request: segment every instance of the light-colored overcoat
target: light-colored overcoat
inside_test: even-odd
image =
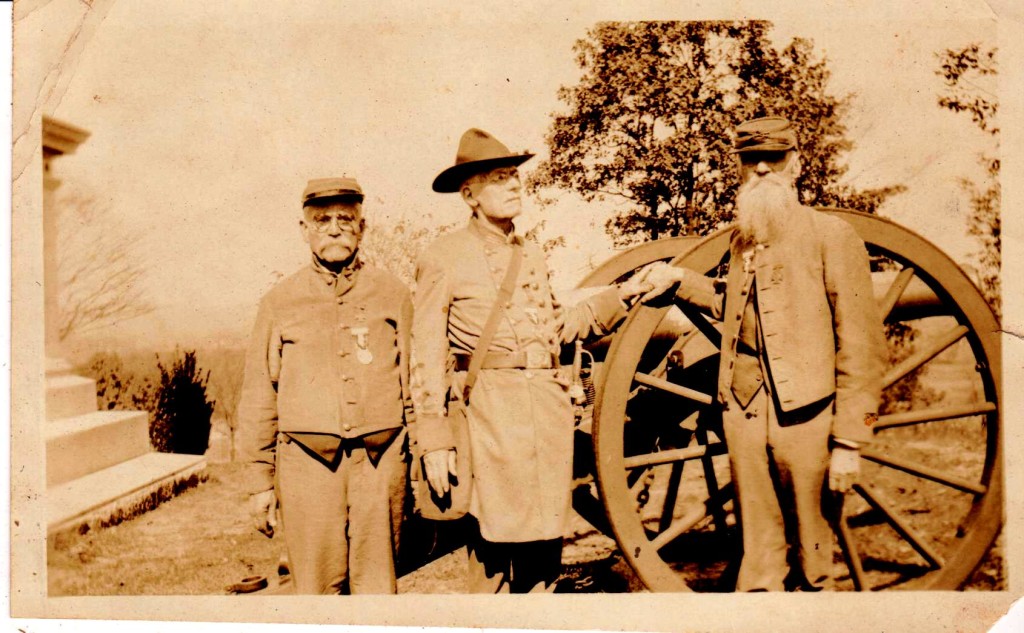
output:
[[[473,352],[505,275],[514,244],[523,247],[523,259],[514,292],[504,311],[489,352],[524,352],[537,358],[558,353],[562,344],[580,338],[604,335],[625,316],[625,308],[612,288],[573,308],[563,308],[553,296],[542,249],[518,236],[502,234],[486,222],[473,217],[468,227],[439,238],[423,252],[418,263],[414,303],[412,388],[418,418],[413,432],[421,453],[452,447],[451,431],[446,415],[449,399],[462,392],[466,372],[449,372],[453,355]],[[564,369],[482,369],[472,392],[468,411],[473,469],[470,512],[479,522],[482,536],[492,542],[520,542],[561,538],[570,509],[573,415],[568,391],[569,377]]]

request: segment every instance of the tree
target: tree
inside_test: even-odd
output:
[[[406,284],[411,284],[415,276],[415,262],[420,252],[432,241],[450,230],[453,226],[449,225],[428,228],[415,226],[404,217],[396,222],[369,222],[360,245],[360,256],[368,263],[393,273]],[[429,221],[429,215],[424,218]]]
[[[209,368],[209,392],[215,403],[215,411],[223,418],[228,437],[229,449],[229,460],[233,462],[236,457],[236,435],[238,431],[238,420],[237,411],[243,384],[245,361],[245,351],[240,349],[213,349],[203,353],[204,362]]]
[[[58,201],[59,221],[58,252],[59,301],[61,306],[60,341],[74,333],[80,334],[97,328],[144,315],[154,309],[141,282],[146,272],[139,255],[143,240],[140,232],[131,232],[103,206],[93,198],[73,194]]]
[[[798,37],[778,52],[767,39],[772,24],[764,21],[702,22],[636,22],[599,24],[573,46],[583,75],[577,85],[559,89],[559,99],[569,106],[568,113],[556,113],[546,139],[551,157],[539,165],[527,184],[533,193],[554,187],[579,193],[586,201],[616,199],[627,203],[627,208],[610,219],[605,227],[618,244],[678,235],[707,234],[733,218],[735,165],[730,149],[730,132],[741,120],[779,114],[792,120],[799,134],[803,171],[798,182],[804,204],[851,207],[872,213],[886,197],[903,189],[897,186],[860,192],[839,182],[847,170],[840,157],[852,147],[841,119],[852,97],[834,97],[826,91],[830,74],[824,59],[816,59],[810,41]]]
[[[960,179],[961,186],[971,199],[971,212],[968,219],[968,233],[980,241],[980,250],[974,254],[980,266],[979,281],[983,294],[997,315],[1001,313],[1000,283],[1001,249],[1001,198],[999,146],[998,99],[992,86],[998,72],[995,48],[984,49],[977,43],[959,50],[948,49],[938,55],[941,67],[936,73],[943,78],[945,89],[939,96],[938,102],[941,107],[956,113],[967,113],[978,128],[991,139],[991,147],[980,155],[978,160],[985,172],[985,179],[979,184],[965,178]]]

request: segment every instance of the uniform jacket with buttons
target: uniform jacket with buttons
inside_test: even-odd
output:
[[[753,278],[745,274],[739,236],[734,233],[730,250],[732,263],[724,289],[706,276],[687,270],[677,294],[680,298],[707,310],[714,318],[722,320],[722,353],[719,377],[719,402],[725,402],[725,393],[747,377],[740,373],[759,371],[757,357],[736,353],[745,313],[750,315],[753,302],[748,305],[748,293],[754,294],[764,362],[777,405],[786,413],[836,394],[832,436],[864,443],[872,438],[871,424],[879,406],[886,355],[882,324],[873,292],[868,257],[863,243],[846,221],[804,206],[792,212],[802,215],[789,225],[795,227],[773,243],[753,250]]]
[[[468,227],[439,238],[424,251],[418,262],[413,333],[413,388],[417,419],[411,430],[422,453],[453,447],[447,412],[449,402],[460,395],[466,372],[449,372],[452,356],[473,351],[494,304],[516,243],[523,249],[523,260],[515,288],[488,350],[493,353],[526,353],[537,358],[559,353],[561,344],[580,338],[604,335],[627,314],[615,289],[607,289],[575,307],[563,307],[552,294],[544,254],[538,246],[513,234],[506,236],[484,220],[472,218]],[[573,417],[565,369],[481,369],[467,409],[474,475],[469,512],[479,521],[482,537],[494,542],[516,542],[561,538],[570,509]]]
[[[409,329],[412,307],[409,291],[394,275],[367,265],[358,265],[336,275],[314,263],[278,283],[262,298],[246,355],[245,375],[238,411],[244,455],[251,466],[250,490],[254,492],[273,488],[274,456],[278,433],[326,434],[343,438],[355,438],[380,431],[401,427],[413,411],[407,386]]]

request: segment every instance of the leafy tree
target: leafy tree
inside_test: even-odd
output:
[[[636,22],[599,24],[573,46],[583,75],[577,84],[559,89],[559,99],[569,106],[568,113],[556,113],[546,139],[551,157],[539,165],[527,185],[536,194],[552,187],[576,192],[588,201],[610,199],[626,202],[626,208],[608,221],[606,228],[618,244],[672,236],[708,233],[732,219],[736,182],[734,156],[730,154],[732,129],[742,120],[767,115],[784,115],[794,123],[801,141],[802,174],[798,182],[804,204],[851,207],[872,213],[887,196],[903,189],[896,186],[860,192],[839,182],[848,169],[840,158],[852,147],[841,119],[849,106],[851,96],[835,97],[826,90],[830,74],[824,59],[816,58],[810,41],[796,37],[780,52],[769,42],[770,21],[705,21],[701,22]]]
[[[949,49],[938,55],[941,67],[936,73],[944,79],[945,89],[937,101],[941,107],[956,113],[968,113],[977,127],[991,138],[991,147],[980,155],[978,159],[986,174],[985,179],[979,184],[965,178],[960,179],[961,185],[970,198],[972,207],[968,222],[968,233],[979,240],[981,247],[976,256],[980,265],[979,276],[981,290],[997,315],[1001,311],[1000,288],[1001,240],[1001,199],[999,146],[998,99],[992,86],[998,72],[995,48],[984,49],[976,43],[959,50]]]

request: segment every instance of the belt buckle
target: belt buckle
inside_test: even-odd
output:
[[[527,358],[527,369],[547,369],[551,368],[551,355],[549,352],[536,350],[527,350],[526,354]]]

